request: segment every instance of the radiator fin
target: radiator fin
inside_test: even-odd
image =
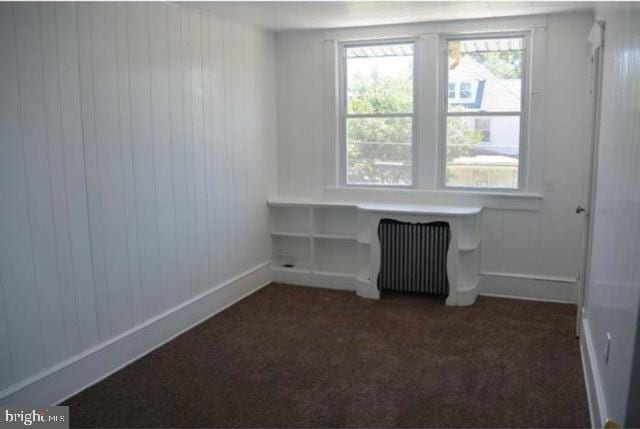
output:
[[[424,293],[441,296],[447,296],[449,292],[449,285],[446,266],[448,249],[450,242],[450,228],[448,223],[440,221],[427,223],[418,223],[402,222],[391,219],[381,219],[378,228],[378,233],[381,251],[380,269],[377,281],[379,290],[418,293]]]

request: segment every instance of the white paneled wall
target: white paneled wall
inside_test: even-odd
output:
[[[640,294],[640,184],[640,84],[639,76],[640,64],[640,6],[628,4],[603,4],[597,14],[597,19],[605,22],[605,37],[602,79],[602,98],[594,221],[592,241],[593,248],[590,269],[590,283],[586,292],[583,347],[589,355],[590,366],[586,370],[592,381],[590,385],[594,428],[602,426],[607,418],[615,419],[623,427],[636,427],[638,423],[638,409],[637,398],[628,398],[632,365],[639,355],[634,355],[634,348],[640,344],[638,325]],[[605,353],[608,333],[610,338],[608,362]]]
[[[538,86],[533,95],[536,115],[530,131],[529,154],[529,191],[543,196],[538,200],[525,200],[516,198],[472,196],[435,190],[414,192],[346,189],[337,189],[325,179],[325,171],[337,163],[327,155],[327,133],[322,126],[332,94],[323,86],[326,75],[324,40],[345,39],[363,40],[369,38],[481,30],[522,28],[522,22],[511,18],[483,21],[428,23],[405,26],[385,26],[346,30],[282,32],[277,35],[278,97],[278,193],[284,197],[307,197],[358,201],[436,204],[477,204],[489,206],[483,213],[482,284],[489,293],[571,301],[574,297],[580,263],[583,217],[575,213],[576,206],[585,204],[584,185],[588,172],[588,93],[589,59],[586,41],[593,19],[592,13],[567,13],[544,17],[545,26],[535,30],[546,37],[539,57],[533,58],[535,80]],[[429,63],[437,62],[438,58],[425,58]]]
[[[11,4],[0,4],[0,254],[0,390],[5,396],[15,386],[172,308],[270,259],[270,248],[265,200],[273,185],[275,166],[275,75],[273,35],[183,8],[159,3],[33,3]]]

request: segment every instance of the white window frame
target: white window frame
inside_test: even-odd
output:
[[[456,190],[486,192],[507,192],[520,193],[527,189],[527,153],[528,141],[527,122],[529,111],[529,75],[531,31],[513,31],[482,33],[456,34],[440,35],[441,69],[439,87],[443,89],[439,92],[441,113],[438,117],[439,125],[438,124],[439,133],[438,188],[445,190]],[[513,38],[522,36],[523,42],[523,48],[521,102],[520,112],[486,112],[482,111],[466,112],[448,112],[448,42],[458,40],[505,38]],[[520,122],[518,176],[518,188],[483,187],[459,186],[451,186],[446,184],[446,140],[447,120],[448,116],[481,116],[488,117],[511,116],[520,116]]]
[[[340,186],[359,188],[390,188],[412,189],[418,187],[418,171],[419,167],[418,150],[417,121],[419,117],[418,108],[419,81],[417,77],[419,71],[417,67],[418,63],[418,39],[414,37],[408,38],[388,38],[342,42],[338,44],[338,57],[339,61],[338,78],[339,91],[338,96],[338,112],[339,124],[338,128],[339,140],[339,176]],[[380,45],[412,43],[414,47],[413,62],[413,113],[351,114],[347,114],[347,64],[346,49],[351,47]],[[347,119],[354,117],[411,117],[412,121],[411,162],[411,185],[387,184],[353,184],[347,182],[347,133],[346,127]]]

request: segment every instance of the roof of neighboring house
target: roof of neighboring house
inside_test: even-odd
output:
[[[481,98],[465,105],[461,103],[455,103],[464,105],[468,109],[475,109],[487,111],[519,111],[521,107],[520,93],[521,93],[521,79],[501,79],[497,77],[484,65],[476,61],[470,55],[462,55],[459,63],[455,68],[448,71],[449,82],[479,82],[477,95]]]

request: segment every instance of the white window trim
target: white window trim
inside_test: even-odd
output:
[[[418,98],[419,90],[418,69],[417,65],[419,57],[418,48],[418,40],[414,37],[408,38],[390,38],[356,41],[351,41],[338,43],[338,112],[338,122],[339,160],[338,164],[339,172],[339,182],[340,186],[352,188],[388,188],[413,189],[418,188],[418,173],[419,169],[418,142],[417,138],[419,111]],[[414,47],[413,64],[413,114],[398,114],[394,113],[384,114],[351,115],[347,114],[347,68],[346,48],[352,47],[390,44],[413,43]],[[346,122],[349,117],[412,117],[412,134],[411,149],[412,157],[411,161],[412,183],[408,185],[362,184],[347,183],[347,143]]]
[[[324,34],[324,57],[325,76],[323,83],[327,97],[323,111],[324,121],[324,192],[333,197],[350,198],[378,198],[382,201],[395,198],[400,193],[417,197],[427,196],[435,202],[483,204],[489,207],[520,207],[524,201],[541,201],[545,194],[544,173],[543,169],[546,143],[546,97],[545,93],[546,71],[546,44],[547,16],[540,15],[523,17],[489,18],[480,20],[388,25],[384,26],[326,30]],[[528,77],[529,91],[526,95],[529,108],[527,115],[527,151],[520,156],[526,157],[526,181],[521,183],[524,189],[503,191],[487,188],[475,188],[468,191],[440,187],[439,182],[440,134],[439,123],[442,114],[438,97],[442,88],[440,76],[441,71],[440,38],[446,35],[453,36],[473,33],[478,35],[495,34],[509,34],[530,32]],[[390,40],[395,39],[417,39],[415,64],[417,68],[415,76],[419,84],[416,88],[418,103],[415,107],[421,120],[416,122],[417,130],[416,137],[418,158],[414,160],[417,166],[418,181],[411,187],[398,188],[373,185],[369,186],[344,186],[341,181],[341,164],[339,126],[339,76],[340,60],[338,47],[340,43]],[[539,210],[539,205],[531,209]]]
[[[439,44],[441,58],[439,63],[441,68],[439,86],[440,90],[439,99],[440,113],[438,117],[439,140],[438,178],[438,188],[445,190],[481,192],[495,192],[518,193],[524,192],[527,188],[527,177],[528,163],[527,159],[528,139],[527,127],[530,107],[528,93],[529,95],[530,55],[531,31],[510,31],[502,32],[441,35]],[[448,113],[448,42],[454,40],[464,40],[484,38],[507,38],[510,37],[523,37],[523,53],[521,99],[521,105],[520,112],[462,112]],[[488,117],[511,116],[520,116],[520,123],[518,177],[518,188],[451,186],[446,185],[446,125],[448,116],[481,116]]]

